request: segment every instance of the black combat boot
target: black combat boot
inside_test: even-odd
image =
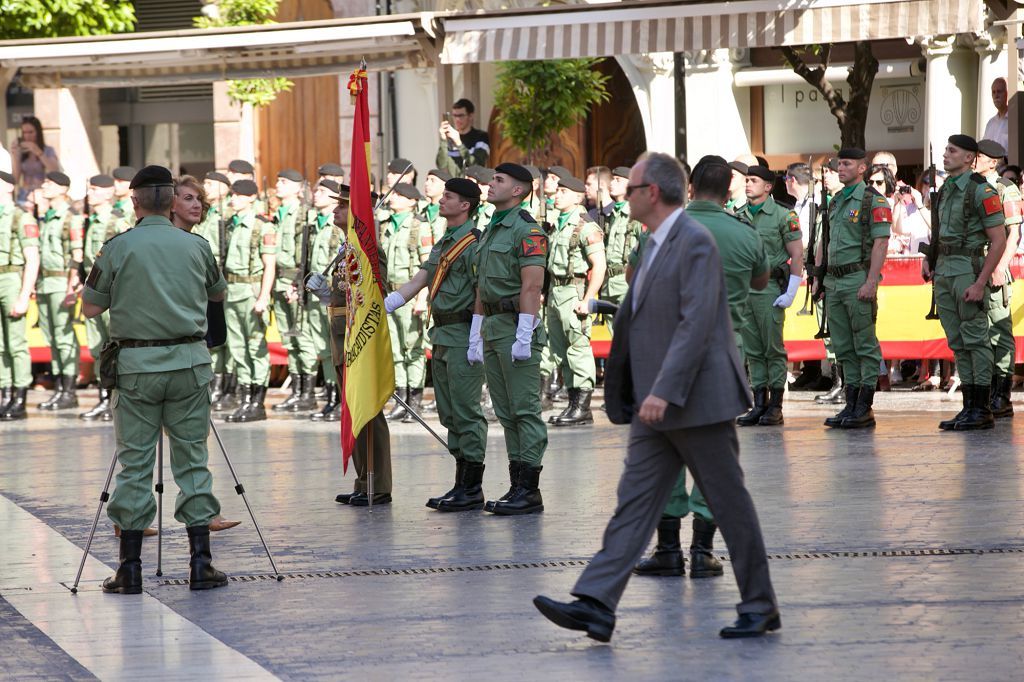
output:
[[[212,411],[233,411],[239,408],[242,403],[239,399],[240,395],[244,401],[246,394],[246,389],[244,385],[239,385],[237,381],[237,376],[233,374],[225,374],[224,377],[221,395],[218,400],[213,401],[211,407]]]
[[[317,409],[317,402],[315,390],[316,378],[316,374],[306,374],[304,375],[299,375],[301,386],[297,401],[291,407],[289,411],[295,413],[306,412]]]
[[[189,540],[190,552],[190,571],[189,584],[190,590],[206,590],[227,585],[228,581],[227,576],[213,567],[210,543],[210,533],[209,526],[191,526],[186,528]]]
[[[1011,398],[1011,391],[1013,383],[1013,376],[1004,376],[994,375],[992,382],[990,408],[994,418],[999,419],[1013,416],[1013,408]]]
[[[76,391],[77,377],[73,376],[61,376],[60,379],[62,386],[61,394],[51,408],[53,411],[74,408],[79,406]]]
[[[388,421],[400,421],[406,416],[407,411],[403,405],[397,401],[395,401],[394,408],[384,417]],[[405,387],[396,388],[395,394],[407,404],[409,397],[409,389]]]
[[[53,393],[44,401],[37,406],[37,409],[47,411],[52,411],[60,398],[63,391],[63,377],[57,375],[53,380]]]
[[[568,411],[554,422],[554,426],[576,426],[589,424],[593,424],[593,417],[591,409],[592,389],[570,389],[570,407]],[[575,392],[574,397],[571,392]]]
[[[654,551],[651,556],[642,560],[634,566],[633,571],[636,575],[649,576],[685,576],[684,559],[681,549],[680,538],[680,531],[681,523],[679,518],[663,516],[660,520],[657,529],[657,543]]]
[[[759,387],[753,389],[754,406],[746,413],[737,418],[736,423],[740,426],[748,426],[757,425],[767,409],[768,387]]]
[[[413,423],[415,420],[412,413],[420,414],[422,406],[423,388],[410,388],[408,394],[408,398],[407,402],[410,409],[406,413],[401,420],[402,423]]]
[[[329,421],[326,416],[340,405],[340,396],[338,386],[329,382],[326,386],[326,402],[322,409],[311,414],[308,417],[313,421]]]
[[[19,388],[13,390],[13,395],[10,401],[0,414],[0,421],[12,421],[27,419],[26,400],[27,400],[28,388]]]
[[[299,401],[300,395],[302,388],[302,375],[296,373],[294,374],[289,374],[290,382],[290,388],[291,392],[289,396],[285,399],[271,408],[273,412],[285,412],[292,411],[293,406]]]
[[[462,478],[465,461],[461,459],[456,459],[456,467],[454,483],[452,488],[441,496],[429,498],[426,504],[427,508],[437,509],[440,501],[456,494],[462,485]]]
[[[510,460],[508,466],[510,486],[507,492],[497,500],[491,500],[486,502],[484,507],[485,511],[492,511],[495,505],[500,502],[504,502],[510,499],[514,493],[516,489],[518,481],[520,468],[524,466],[522,462],[518,460]]]
[[[224,392],[225,374],[214,374],[209,386],[211,405],[217,403],[223,396]]]
[[[832,382],[832,386],[828,392],[815,396],[814,401],[818,404],[838,404],[842,403],[844,394],[844,387],[841,368],[836,364],[832,362],[831,366]]]
[[[955,423],[953,430],[958,431],[990,429],[994,427],[994,418],[990,408],[990,385],[970,385],[961,387],[961,391],[972,394],[971,407],[961,420]]]
[[[323,421],[328,422],[340,422],[341,418],[341,413],[342,407],[341,402],[340,389],[335,390],[336,401],[334,404],[332,409],[325,414]]]
[[[552,409],[554,405],[550,394],[547,389],[550,382],[550,376],[548,375],[541,374],[540,379],[540,393],[541,411],[546,411]]]
[[[962,408],[960,412],[951,419],[940,421],[939,428],[943,430],[954,430],[957,423],[963,420],[972,407],[973,401],[973,393],[969,390],[969,386],[962,384],[960,388],[962,396]]]
[[[79,415],[79,418],[86,421],[97,421],[95,420],[110,421],[112,418],[112,413],[110,407],[110,393],[109,389],[99,388],[99,402],[90,410]]]
[[[235,411],[225,417],[225,421],[230,422],[236,422],[248,409],[253,397],[254,385],[244,384],[239,384],[238,390],[241,396],[241,402]]]
[[[557,368],[554,373],[550,377],[550,381],[545,389],[552,402],[556,402],[556,396],[563,387],[563,384],[559,370]]]
[[[855,408],[859,391],[858,387],[845,385],[845,395],[846,405],[840,412],[824,421],[824,425],[835,428],[840,427],[844,420],[852,416]]]
[[[713,554],[713,539],[718,526],[712,522],[706,521],[700,517],[694,516],[692,524],[693,534],[690,549],[690,575],[691,579],[722,576],[724,572],[721,562]]]
[[[554,425],[561,419],[567,416],[574,408],[574,399],[576,395],[575,389],[567,389],[567,397],[568,403],[564,409],[559,414],[550,416],[548,420],[548,424]]]
[[[252,385],[250,401],[245,407],[243,412],[235,418],[235,423],[245,423],[266,420],[267,416],[265,408],[265,399],[267,391],[267,386],[263,385]]]
[[[4,412],[13,398],[14,389],[11,387],[2,387],[0,390],[0,415]]]
[[[876,424],[872,409],[875,390],[873,386],[861,386],[858,390],[857,400],[851,414],[841,422],[840,427],[844,429],[867,428],[872,427]]]
[[[518,482],[512,494],[506,501],[496,501],[490,511],[497,515],[522,515],[541,512],[544,510],[543,500],[539,488],[539,477],[543,467],[535,467],[522,463],[519,470]]]
[[[485,467],[483,462],[464,462],[462,468],[462,476],[459,483],[452,494],[440,500],[437,507],[438,512],[456,512],[476,510],[480,509],[484,506],[485,498],[482,489],[482,483]]]
[[[120,534],[119,566],[114,576],[103,581],[102,588],[105,593],[134,594],[141,594],[143,581],[142,577],[141,554],[144,530],[122,530]]]
[[[769,397],[766,411],[760,418],[757,423],[763,426],[772,426],[784,424],[784,420],[782,407],[785,389],[784,387],[773,387],[769,389]]]

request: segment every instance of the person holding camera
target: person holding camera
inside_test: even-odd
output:
[[[54,149],[46,145],[41,122],[35,116],[27,116],[22,119],[20,136],[11,143],[11,161],[13,174],[19,187],[18,202],[24,202],[32,191],[41,187],[47,173],[61,170],[61,165]]]
[[[462,175],[462,170],[473,165],[487,167],[490,153],[489,138],[486,132],[473,127],[475,108],[470,100],[463,98],[453,103],[451,111],[447,113],[439,128],[440,142],[435,162],[438,168],[445,170],[454,177]]]

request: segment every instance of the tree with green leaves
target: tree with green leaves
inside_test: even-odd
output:
[[[0,40],[26,39],[97,35],[133,31],[135,24],[134,6],[130,0],[0,0]]]
[[[211,14],[194,18],[194,24],[200,28],[272,24],[278,10],[279,0],[219,0]],[[266,106],[275,100],[279,93],[291,90],[295,83],[282,77],[238,80],[228,81],[228,95],[230,99],[241,104],[250,104],[256,107]]]
[[[846,79],[849,86],[849,99],[844,98],[841,92],[835,89],[826,77],[826,71],[829,67],[833,44],[798,47],[781,46],[783,57],[791,68],[822,95],[840,130],[841,147],[867,148],[865,134],[871,93],[874,79],[878,71],[879,63],[873,55],[871,41],[859,41],[854,44],[854,62]],[[814,55],[821,61],[818,65],[808,64],[808,55]]]
[[[600,59],[571,59],[566,60],[512,61],[501,64],[497,77],[495,104],[499,111],[498,120],[502,133],[527,154],[527,159],[532,162],[535,156],[545,151],[551,137],[571,127],[587,114],[594,105],[607,101],[610,97],[606,87],[609,77],[593,69]]]

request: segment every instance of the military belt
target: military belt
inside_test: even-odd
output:
[[[117,345],[121,348],[160,347],[188,344],[205,341],[205,337],[201,336],[191,336],[187,337],[181,337],[174,339],[143,340],[137,339],[130,339],[116,340]]]
[[[962,246],[956,246],[943,244],[939,244],[938,249],[938,254],[945,256],[983,257],[987,254],[985,247],[975,247],[971,248]]]
[[[347,316],[347,308],[338,306],[328,306],[328,312],[331,317],[343,317]]]
[[[236,284],[241,283],[250,284],[259,283],[262,279],[262,275],[240,275],[232,273],[226,273],[225,276],[226,282],[230,284]]]
[[[621,275],[625,273],[626,266],[621,264],[608,264],[607,269],[607,273],[608,277],[613,277]]]
[[[6,265],[0,266],[0,274],[5,274],[17,272],[21,272],[23,269],[23,265]]]
[[[833,266],[828,266],[827,271],[827,275],[835,278],[839,278],[858,272],[865,271],[868,269],[868,265],[864,263],[854,263],[850,264]]]
[[[300,271],[296,268],[291,269],[282,269],[277,272],[276,277],[279,279],[295,279],[298,275]]]
[[[578,285],[587,281],[585,277],[568,277],[551,276],[551,284],[558,286],[563,286]]]
[[[435,327],[464,323],[471,323],[473,314],[470,310],[445,313],[433,310],[431,314]]]
[[[516,314],[520,312],[519,297],[512,298],[502,298],[496,303],[488,303],[484,302],[483,305],[485,315],[490,316],[502,314]]]
[[[67,277],[69,270],[50,270],[44,269],[40,272],[42,277]]]

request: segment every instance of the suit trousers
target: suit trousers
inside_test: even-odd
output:
[[[641,557],[658,523],[678,476],[684,465],[688,467],[706,498],[729,551],[731,563],[741,596],[738,613],[767,613],[776,608],[776,600],[769,573],[768,562],[757,514],[744,482],[744,475],[739,462],[739,448],[734,421],[669,431],[655,431],[635,418],[631,425],[625,469],[619,483],[617,508],[605,531],[602,547],[579,578],[572,592],[575,597],[591,597],[615,611],[636,563]]]

